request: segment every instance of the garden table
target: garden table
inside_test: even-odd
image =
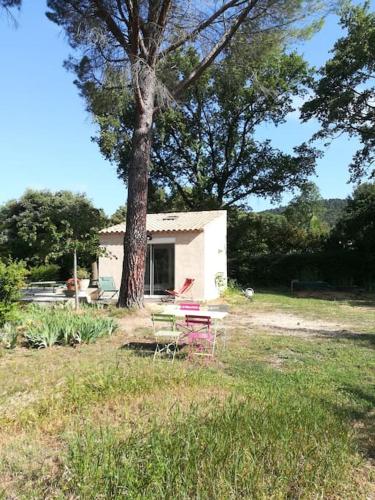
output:
[[[218,326],[224,320],[227,315],[228,317],[228,312],[224,311],[209,310],[205,309],[194,310],[188,311],[189,310],[180,309],[178,305],[168,305],[163,308],[163,314],[168,314],[173,315],[177,318],[183,319],[186,315],[190,315],[206,317],[208,316],[212,319],[215,335],[217,334]],[[224,330],[224,340],[226,337],[225,328]]]

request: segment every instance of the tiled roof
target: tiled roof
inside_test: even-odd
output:
[[[147,215],[147,231],[153,232],[176,231],[186,231],[203,230],[204,226],[216,218],[220,217],[226,211],[219,210],[214,211],[186,212],[161,213]],[[102,233],[121,233],[125,232],[125,223],[121,223],[99,231]]]

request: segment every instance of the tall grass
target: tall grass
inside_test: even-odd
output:
[[[311,400],[302,398],[297,403],[271,400],[260,405],[246,397],[232,398],[223,403],[214,400],[202,410],[195,406],[186,413],[176,411],[163,425],[155,424],[145,430],[141,426],[126,436],[110,428],[98,430],[93,428],[78,433],[71,442],[66,464],[69,470],[68,480],[65,485],[66,492],[80,498],[168,498],[172,499],[199,498],[205,499],[240,498],[319,498],[339,491],[340,484],[350,466],[350,440],[348,430],[338,419],[316,402],[315,407],[311,407]]]
[[[81,314],[78,314],[70,310],[58,308],[54,309],[46,308],[31,308],[23,319],[24,335],[27,344],[31,347],[41,348],[50,347],[56,344],[63,345],[94,342],[99,338],[106,335],[110,335],[117,329],[117,322],[112,318],[105,317],[88,311]]]

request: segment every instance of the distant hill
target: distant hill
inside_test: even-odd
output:
[[[347,199],[331,198],[333,199],[324,199],[323,203],[326,209],[322,219],[331,227],[335,226],[338,220],[341,216],[347,204]],[[277,207],[277,208],[266,210],[259,213],[265,213],[282,214],[286,207]]]

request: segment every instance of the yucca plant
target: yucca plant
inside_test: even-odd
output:
[[[51,347],[59,341],[59,329],[52,323],[47,322],[49,321],[38,320],[32,321],[27,325],[28,327],[25,336],[27,342],[30,347],[40,348]]]
[[[83,342],[88,343],[93,342],[97,339],[105,335],[111,335],[115,330],[117,326],[115,321],[111,318],[102,318],[88,315],[80,316],[79,324],[77,324],[76,341],[80,343]]]
[[[49,347],[55,344],[66,345],[78,343],[90,343],[103,336],[112,334],[117,329],[117,324],[113,318],[106,318],[87,312],[78,315],[74,312],[70,310],[58,308],[49,309],[33,308],[29,312],[29,321],[25,322],[26,333],[25,336],[27,342],[30,346],[40,348],[45,347]]]

